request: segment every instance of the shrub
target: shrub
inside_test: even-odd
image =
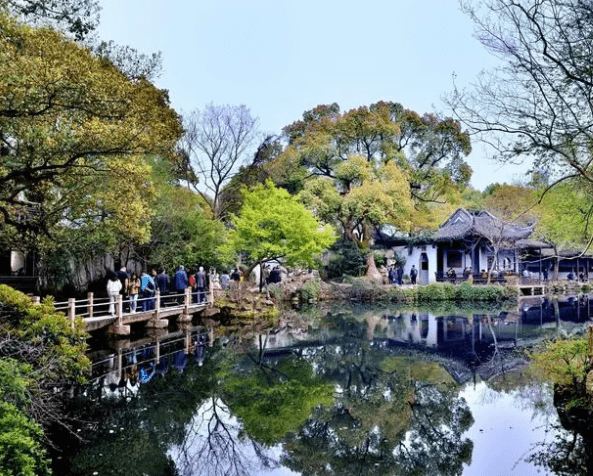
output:
[[[323,269],[323,274],[326,279],[340,279],[349,276],[362,276],[366,270],[366,262],[364,254],[361,251],[354,243],[341,241],[331,247],[332,256],[327,264]]]
[[[314,279],[305,283],[304,283],[300,291],[301,300],[305,301],[318,300],[321,292],[321,283],[319,279]]]

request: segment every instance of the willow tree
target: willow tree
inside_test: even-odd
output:
[[[36,243],[40,235],[51,235],[57,226],[81,227],[88,223],[108,222],[120,232],[140,241],[146,241],[149,235],[150,197],[153,192],[149,180],[150,170],[143,157],[153,154],[174,159],[174,145],[181,133],[181,127],[176,113],[170,108],[167,93],[158,89],[145,79],[131,80],[108,60],[98,57],[60,33],[48,28],[34,28],[21,24],[7,14],[0,13],[0,155],[0,222],[3,236],[17,236],[19,243],[29,236]]]

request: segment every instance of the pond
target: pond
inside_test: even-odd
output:
[[[389,475],[485,475],[588,474],[590,441],[582,427],[575,429],[554,407],[554,388],[530,374],[524,349],[545,338],[582,333],[590,319],[589,299],[570,299],[559,302],[524,302],[514,309],[413,309],[359,306],[287,311],[280,326],[266,335],[214,337],[205,327],[193,326],[127,340],[93,342],[93,374],[89,385],[70,390],[70,406],[75,418],[72,433],[58,428],[52,436],[61,444],[53,454],[55,474],[66,475]]]

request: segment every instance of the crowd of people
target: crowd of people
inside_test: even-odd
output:
[[[199,266],[192,272],[188,272],[183,265],[179,265],[172,276],[168,274],[164,268],[152,269],[149,274],[146,270],[138,276],[135,272],[128,272],[125,266],[114,273],[109,273],[106,290],[109,297],[109,313],[114,316],[116,312],[115,307],[118,295],[127,297],[129,304],[129,309],[132,314],[138,311],[138,304],[143,312],[155,309],[156,293],[157,289],[164,304],[180,304],[183,300],[183,296],[189,287],[192,291],[192,303],[206,303],[210,277],[204,270],[203,266]],[[236,268],[230,275],[225,272],[219,278],[222,289],[230,287],[231,280],[240,281],[240,272]]]

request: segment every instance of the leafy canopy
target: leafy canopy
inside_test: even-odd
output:
[[[150,211],[146,201],[152,192],[144,157],[150,153],[172,158],[174,143],[182,132],[178,117],[170,107],[166,92],[159,90],[144,79],[130,80],[108,60],[94,56],[91,52],[50,28],[33,28],[22,24],[0,11],[0,151],[2,158],[0,165],[0,223],[4,224],[2,234],[16,231],[22,237],[50,233],[57,223],[69,223],[73,226],[110,220],[116,228],[142,241],[147,240]]]
[[[468,135],[462,131],[459,123],[449,118],[441,118],[433,114],[419,115],[393,102],[380,102],[341,113],[337,104],[319,106],[303,114],[303,119],[283,128],[290,145],[268,167],[271,176],[276,183],[294,192],[307,188],[312,177],[322,177],[334,184],[337,194],[346,195],[357,189],[352,198],[360,198],[380,192],[373,211],[363,206],[346,207],[357,213],[347,224],[339,220],[344,230],[345,239],[352,239],[348,229],[363,228],[360,221],[366,221],[366,226],[371,225],[368,219],[373,215],[406,231],[419,227],[436,226],[440,220],[432,215],[444,204],[458,201],[471,176],[471,170],[463,158],[471,151]],[[377,184],[376,180],[388,175],[393,179],[396,172],[399,207],[397,215],[391,205],[391,200],[384,200],[385,182]],[[360,229],[358,236],[368,234],[368,230]],[[406,199],[399,201],[407,193]]]
[[[306,208],[289,195],[286,190],[276,188],[270,180],[264,185],[259,185],[250,190],[244,190],[244,203],[239,216],[232,217],[233,229],[230,234],[229,246],[237,252],[246,254],[251,266],[275,259],[283,259],[288,266],[296,265],[315,266],[315,258],[335,241],[333,229],[328,226],[323,227]]]

